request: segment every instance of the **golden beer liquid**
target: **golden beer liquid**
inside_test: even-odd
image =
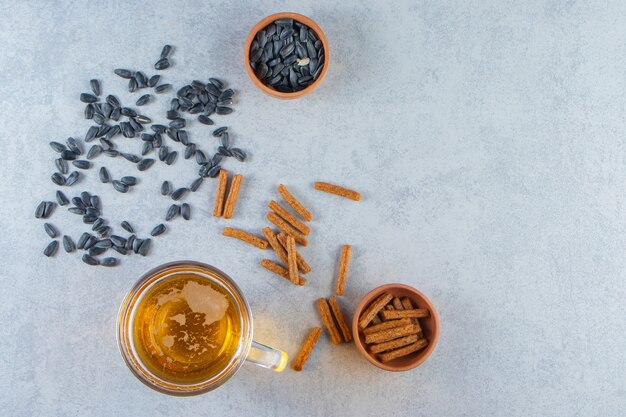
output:
[[[196,383],[210,378],[224,369],[235,354],[241,339],[241,316],[235,301],[225,289],[216,283],[192,274],[181,273],[166,278],[156,283],[143,294],[138,302],[132,324],[133,332],[132,336],[137,355],[146,368],[155,375],[164,380],[175,383]]]

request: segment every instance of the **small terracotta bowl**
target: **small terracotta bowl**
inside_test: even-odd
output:
[[[393,283],[395,284],[387,284],[376,288],[368,293],[361,301],[355,311],[352,323],[352,331],[356,346],[358,350],[369,362],[382,369],[389,371],[404,371],[412,369],[420,365],[429,357],[436,347],[440,331],[440,324],[438,315],[432,303],[420,292],[414,288],[403,284]],[[428,309],[430,312],[430,316],[426,318],[420,318],[419,321],[423,331],[424,337],[430,342],[426,348],[400,358],[384,363],[380,362],[376,357],[368,351],[364,336],[358,325],[359,318],[362,312],[383,292],[389,292],[392,296],[401,298],[407,296],[412,301],[415,308]]]
[[[318,25],[308,17],[300,14],[288,12],[284,12],[271,15],[263,19],[254,26],[247,37],[244,47],[244,64],[247,73],[251,80],[260,90],[273,97],[284,99],[293,99],[302,97],[316,89],[322,82],[326,75],[330,61],[330,53],[327,40],[324,33]],[[266,85],[256,76],[255,72],[251,66],[249,60],[250,47],[257,33],[274,21],[283,18],[290,18],[303,24],[314,30],[314,31],[321,41],[324,54],[324,65],[321,73],[315,81],[302,90],[291,93],[278,91]]]

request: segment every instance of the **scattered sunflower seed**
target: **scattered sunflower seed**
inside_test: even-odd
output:
[[[72,161],[72,163],[74,166],[80,169],[87,169],[91,168],[91,162],[90,162],[86,160],[76,160]]]
[[[190,205],[186,203],[183,203],[180,210],[182,216],[185,220],[189,220],[191,215],[190,210]]]
[[[154,68],[157,70],[163,70],[169,68],[170,64],[169,60],[167,58],[164,58],[160,59],[155,63]]]
[[[189,190],[193,192],[197,191],[203,181],[203,177],[199,177],[193,181],[189,187]]]
[[[146,158],[144,159],[142,159],[137,165],[137,167],[139,171],[144,171],[148,169],[153,165],[155,161],[154,159]]]
[[[162,234],[166,229],[166,228],[164,224],[159,224],[153,228],[150,234],[151,234],[151,236],[155,237]]]
[[[171,192],[171,186],[169,182],[170,181],[163,181],[160,191],[161,191],[161,194],[165,196],[170,194]]]
[[[146,94],[142,96],[136,101],[136,105],[138,106],[142,106],[146,104],[150,101],[151,96],[150,94]]]
[[[165,221],[169,221],[173,219],[180,214],[181,208],[176,204],[172,204],[168,209],[166,214]]]
[[[137,184],[138,181],[136,177],[132,176],[125,176],[120,179],[120,181],[123,183],[129,186],[133,186]]]
[[[233,157],[235,157],[238,161],[243,162],[244,162],[247,156],[245,152],[239,148],[231,148],[230,151]]]
[[[213,125],[214,123],[212,119],[211,119],[207,116],[203,114],[202,114],[198,116],[198,121],[203,124],[208,125]]]
[[[84,103],[94,103],[98,101],[98,99],[95,95],[87,93],[81,93],[80,96],[80,101],[82,101]]]
[[[176,159],[177,155],[177,152],[175,151],[171,151],[167,156],[164,161],[167,165],[172,165]]]
[[[58,230],[51,224],[46,222],[45,224],[44,222],[44,228],[45,232],[49,235],[49,237],[54,239],[55,238],[58,236]]]
[[[62,206],[67,205],[69,202],[68,198],[65,195],[62,191],[58,190],[56,193],[56,198],[59,205]]]
[[[156,92],[154,93],[160,94],[165,92],[170,89],[171,89],[172,85],[168,83],[164,83],[166,84],[161,84],[155,87],[154,91]]]
[[[96,144],[89,149],[89,150],[87,154],[87,158],[90,159],[92,159],[98,156],[102,153],[103,149],[100,145]]]
[[[99,178],[102,183],[106,183],[110,182],[110,175],[107,170],[106,167],[101,167],[99,173]]]
[[[114,180],[113,179],[112,184],[115,190],[121,193],[125,193],[128,192],[129,188],[129,186],[120,181],[116,180]]]
[[[181,187],[173,192],[171,196],[172,199],[176,201],[180,200],[188,191],[189,190],[185,187]]]
[[[228,127],[224,126],[219,128],[218,128],[214,130],[212,134],[214,137],[218,137],[222,135],[223,133],[227,131]]]
[[[112,257],[107,257],[102,260],[101,265],[107,267],[113,267],[118,265],[120,263],[119,262],[118,258]]]
[[[151,244],[151,240],[152,239],[148,238],[143,240],[138,248],[137,253],[142,256],[146,256],[148,254]]]
[[[47,245],[43,252],[45,256],[49,257],[53,256],[56,252],[58,247],[58,242],[57,240],[53,240]]]
[[[122,221],[121,226],[123,229],[130,233],[134,233],[135,232],[133,227],[132,227],[128,221]]]
[[[61,152],[61,158],[68,161],[75,160],[77,156],[77,154],[70,150],[65,150]]]
[[[64,235],[62,240],[64,249],[68,253],[74,252],[76,250],[76,246],[73,240],[68,235]]]
[[[160,80],[161,76],[159,75],[154,75],[148,79],[148,86],[151,87],[155,87],[158,83]]]
[[[93,266],[99,265],[99,260],[88,254],[84,254],[82,257],[82,261],[87,264]]]
[[[96,79],[91,79],[90,82],[90,86],[95,96],[100,96],[101,92],[101,87],[100,82]]]

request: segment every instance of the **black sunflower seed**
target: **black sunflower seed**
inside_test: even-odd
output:
[[[168,83],[164,83],[166,84],[163,84],[156,86],[154,90],[156,92],[154,93],[160,94],[165,92],[169,90],[172,86],[172,85]]]
[[[112,149],[108,149],[103,151],[104,154],[110,157],[115,157],[119,156],[119,151]]]
[[[185,159],[189,159],[195,154],[196,150],[196,145],[192,143],[185,148],[184,157]]]
[[[185,187],[182,187],[172,193],[172,200],[177,201],[181,199],[186,194],[189,189]]]
[[[173,120],[169,123],[169,125],[170,127],[176,129],[180,129],[185,127],[186,123],[185,119],[183,118],[177,118]]]
[[[106,252],[108,248],[104,248],[93,246],[88,250],[88,254],[93,257],[98,256]]]
[[[162,50],[160,55],[160,59],[163,59],[168,58],[172,50],[172,46],[167,44],[162,48]]]
[[[140,98],[136,101],[136,105],[138,106],[142,106],[146,104],[150,101],[151,96],[150,94],[146,94],[139,97]]]
[[[137,167],[139,171],[144,171],[148,169],[153,165],[155,161],[154,159],[146,158],[144,159],[143,159],[137,163]]]
[[[198,121],[203,124],[208,125],[213,125],[214,123],[210,118],[203,114],[198,116]]]
[[[101,218],[98,218],[92,225],[92,230],[95,231],[103,227],[105,222],[105,220]]]
[[[63,192],[59,190],[59,191],[56,192],[56,198],[59,205],[62,206],[66,205],[70,202],[69,201],[67,197]]]
[[[94,122],[100,125],[104,124],[106,120],[103,114],[99,113],[95,113],[93,118]]]
[[[220,141],[222,146],[226,148],[230,147],[229,146],[229,136],[227,132],[224,132],[220,137]]]
[[[190,209],[190,205],[186,203],[183,203],[181,207],[181,213],[182,217],[186,220],[190,220],[191,214]]]
[[[217,153],[215,154],[214,154],[211,160],[211,165],[215,166],[219,164],[222,160],[224,156],[218,153]]]
[[[128,251],[125,247],[122,247],[114,246],[111,248],[122,255],[127,255]]]
[[[167,128],[166,126],[159,124],[153,124],[152,123],[151,128],[155,133],[157,133],[161,134],[166,132]]]
[[[123,238],[123,237],[115,235],[111,235],[109,239],[111,240],[113,246],[120,247],[125,247],[126,243],[126,239]]]
[[[201,103],[196,103],[189,109],[189,113],[192,114],[197,114],[202,112],[204,108],[203,104]]]
[[[239,148],[231,148],[230,151],[231,152],[233,157],[235,157],[238,161],[243,162],[244,162],[247,156],[245,152]]]
[[[135,132],[140,132],[144,130],[144,127],[137,121],[137,117],[140,117],[138,116],[134,117],[136,118],[130,118],[128,122]]]
[[[66,181],[66,180],[60,173],[56,172],[53,175],[52,173],[51,179],[54,184],[61,186],[65,185]]]
[[[230,89],[226,89],[219,95],[218,100],[221,101],[226,100],[232,98],[234,94],[234,90]]]
[[[221,169],[221,167],[220,165],[216,165],[208,171],[207,176],[212,178],[216,177]]]
[[[165,159],[168,155],[169,154],[168,147],[166,146],[162,146],[159,150],[158,156],[160,161],[165,161]]]
[[[224,156],[228,157],[232,156],[232,154],[230,150],[222,146],[221,145],[218,149],[219,154],[223,155]]]
[[[222,133],[226,132],[228,128],[228,127],[223,126],[225,127],[221,127],[214,130],[212,134],[214,137],[218,137],[222,135]]]
[[[110,175],[106,167],[101,167],[99,171],[99,178],[102,183],[108,183],[110,180]]]
[[[151,239],[149,238],[145,239],[144,239],[138,249],[137,253],[142,256],[146,256],[148,254],[151,244]]]
[[[132,163],[137,163],[142,160],[141,159],[139,156],[133,154],[120,152],[120,156]]]
[[[131,92],[131,93],[136,91],[138,87],[137,82],[135,78],[130,78],[128,85],[128,91]]]
[[[133,78],[133,72],[129,70],[125,69],[115,69],[114,72],[117,75],[123,78],[130,79],[132,76]]]
[[[119,260],[117,258],[113,257],[107,257],[102,260],[101,265],[107,267],[114,267],[118,265],[119,264]]]
[[[134,233],[134,229],[130,224],[128,221],[122,221],[121,226],[122,228],[130,233]]]
[[[113,246],[112,241],[108,238],[107,238],[97,241],[94,246],[100,248],[109,248]]]
[[[98,133],[99,127],[97,126],[91,126],[88,130],[85,136],[85,142],[89,142],[95,138],[97,133]]]
[[[90,207],[91,205],[91,196],[87,191],[83,191],[82,193],[81,191],[81,200],[86,207]]]
[[[103,149],[101,146],[96,144],[97,145],[93,145],[89,150],[87,154],[87,158],[90,159],[92,159],[98,156],[102,153]]]
[[[129,117],[133,117],[137,116],[137,112],[134,110],[130,108],[126,107],[122,107],[121,110],[120,109],[122,115]]]
[[[153,142],[144,142],[142,146],[141,155],[144,156],[148,154],[153,148]]]
[[[72,161],[72,163],[74,166],[80,169],[87,169],[91,168],[91,162],[90,162],[86,160],[76,160]]]
[[[159,76],[161,75],[154,75],[148,79],[148,86],[151,87],[155,87],[158,83],[161,77]]]
[[[54,240],[47,245],[43,252],[44,255],[48,257],[49,257],[53,256],[56,252],[58,247],[58,241]]]
[[[169,120],[174,120],[178,118],[179,117],[179,113],[177,111],[173,110],[170,110],[166,112],[166,118]]]
[[[187,131],[183,130],[179,130],[177,133],[177,138],[179,142],[186,146],[187,145],[189,144],[188,135]]]
[[[155,237],[163,233],[166,229],[165,225],[164,224],[160,224],[156,226],[155,226],[150,233],[151,235],[151,236]]]
[[[141,124],[147,124],[152,122],[152,119],[144,115],[138,115],[134,117],[134,121],[138,122]],[[143,130],[143,129],[144,128],[140,129]]]
[[[77,154],[70,150],[65,150],[61,152],[61,158],[68,161],[75,160],[77,156]]]
[[[82,101],[84,103],[94,103],[98,101],[98,99],[95,95],[87,93],[81,93],[80,96],[80,101]]]
[[[94,214],[87,214],[83,216],[83,222],[86,224],[92,224],[99,218]]]
[[[214,78],[209,78],[209,82],[216,86],[219,89],[223,89],[224,87],[224,85],[222,81],[218,79]]]
[[[221,92],[219,88],[217,88],[214,84],[210,83],[208,84],[206,84],[205,88],[208,93],[214,96],[219,96]]]
[[[104,226],[100,228],[96,230],[96,231],[100,237],[104,237],[108,236],[111,232],[112,230],[110,226]]]
[[[100,96],[101,92],[101,87],[100,82],[96,79],[91,79],[90,82],[90,86],[95,96]]]
[[[68,253],[74,252],[76,250],[76,246],[73,240],[68,235],[64,235],[62,240],[65,251]]]
[[[89,265],[94,266],[99,265],[99,260],[88,254],[84,254],[81,259],[82,259],[83,262]]]
[[[203,178],[201,177],[199,177],[193,181],[189,187],[189,190],[193,192],[197,191],[201,184],[202,184]]]
[[[89,236],[87,237],[82,249],[87,250],[94,246],[95,244],[98,240],[95,236],[89,234]]]
[[[175,151],[171,151],[167,156],[164,161],[167,165],[172,165],[175,161],[177,156],[177,152]]]
[[[199,150],[197,150],[195,154],[197,164],[202,165],[207,163],[207,159],[206,156],[203,151]]]
[[[165,195],[163,196],[169,195],[171,191],[171,187],[169,181],[163,181],[163,182],[160,189],[161,195]]]
[[[44,223],[44,228],[45,232],[49,235],[49,237],[54,239],[55,238],[58,236],[58,231],[52,224],[48,223]]]
[[[45,219],[49,218],[54,211],[55,207],[56,207],[56,203],[49,201],[45,201],[43,206],[43,211],[41,217]]]
[[[84,248],[85,244],[91,235],[89,233],[85,232],[83,232],[80,237],[77,243],[77,249],[83,250],[82,249]]]
[[[68,208],[68,211],[74,214],[83,215],[86,213],[86,209],[82,207],[72,207]]]
[[[90,199],[90,203],[92,207],[98,210],[100,210],[101,206],[101,202],[99,196],[95,195],[92,195]]]
[[[138,181],[136,177],[132,176],[125,176],[121,178],[120,181],[127,185],[132,186],[136,185]]]
[[[173,219],[180,214],[181,207],[176,204],[172,204],[168,209],[166,214],[165,221],[169,221]]]
[[[180,109],[180,103],[178,99],[177,98],[173,98],[170,102],[170,110],[177,111]]]
[[[154,68],[157,70],[163,70],[169,68],[170,64],[169,60],[167,58],[164,58],[160,59],[155,63]]]
[[[92,119],[94,115],[94,108],[93,104],[88,104],[85,106],[84,115],[85,119]]]
[[[121,192],[119,193],[124,193],[128,192],[129,188],[130,187],[126,184],[122,183],[122,182],[117,180],[113,180],[112,183],[112,184],[116,191]]]
[[[106,100],[107,103],[114,108],[118,108],[122,106],[121,105],[119,101],[115,96],[111,95],[107,95]]]
[[[87,206],[84,204],[83,200],[79,197],[73,197],[71,201],[77,207],[82,209],[86,209]],[[81,214],[83,214],[82,212]]]
[[[55,158],[55,164],[57,168],[60,173],[65,175],[66,174],[69,172],[69,168],[67,162],[61,158],[57,158],[56,160]]]
[[[125,249],[129,250],[133,250],[133,246],[136,239],[136,235],[134,234],[132,234],[127,240],[125,247]]]
[[[120,129],[119,125],[114,125],[116,126],[113,126],[107,131],[106,135],[106,139],[109,140],[120,133],[121,129]]]
[[[146,76],[141,71],[137,71],[134,76],[135,81],[136,79],[137,87],[139,88],[143,88],[147,87],[147,83],[148,81]]]

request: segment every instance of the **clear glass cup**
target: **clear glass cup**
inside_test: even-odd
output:
[[[249,305],[240,290],[231,278],[221,271],[209,265],[193,261],[178,261],[159,266],[142,276],[129,292],[120,307],[117,326],[117,338],[121,355],[131,371],[140,381],[159,392],[177,396],[187,396],[201,394],[217,388],[233,376],[246,361],[262,367],[276,371],[282,371],[286,366],[288,357],[286,353],[253,341],[253,322]],[[218,286],[231,297],[237,310],[241,332],[235,353],[223,368],[205,380],[188,383],[169,381],[151,372],[138,355],[133,335],[134,316],[144,294],[160,282],[179,274],[189,274]]]

